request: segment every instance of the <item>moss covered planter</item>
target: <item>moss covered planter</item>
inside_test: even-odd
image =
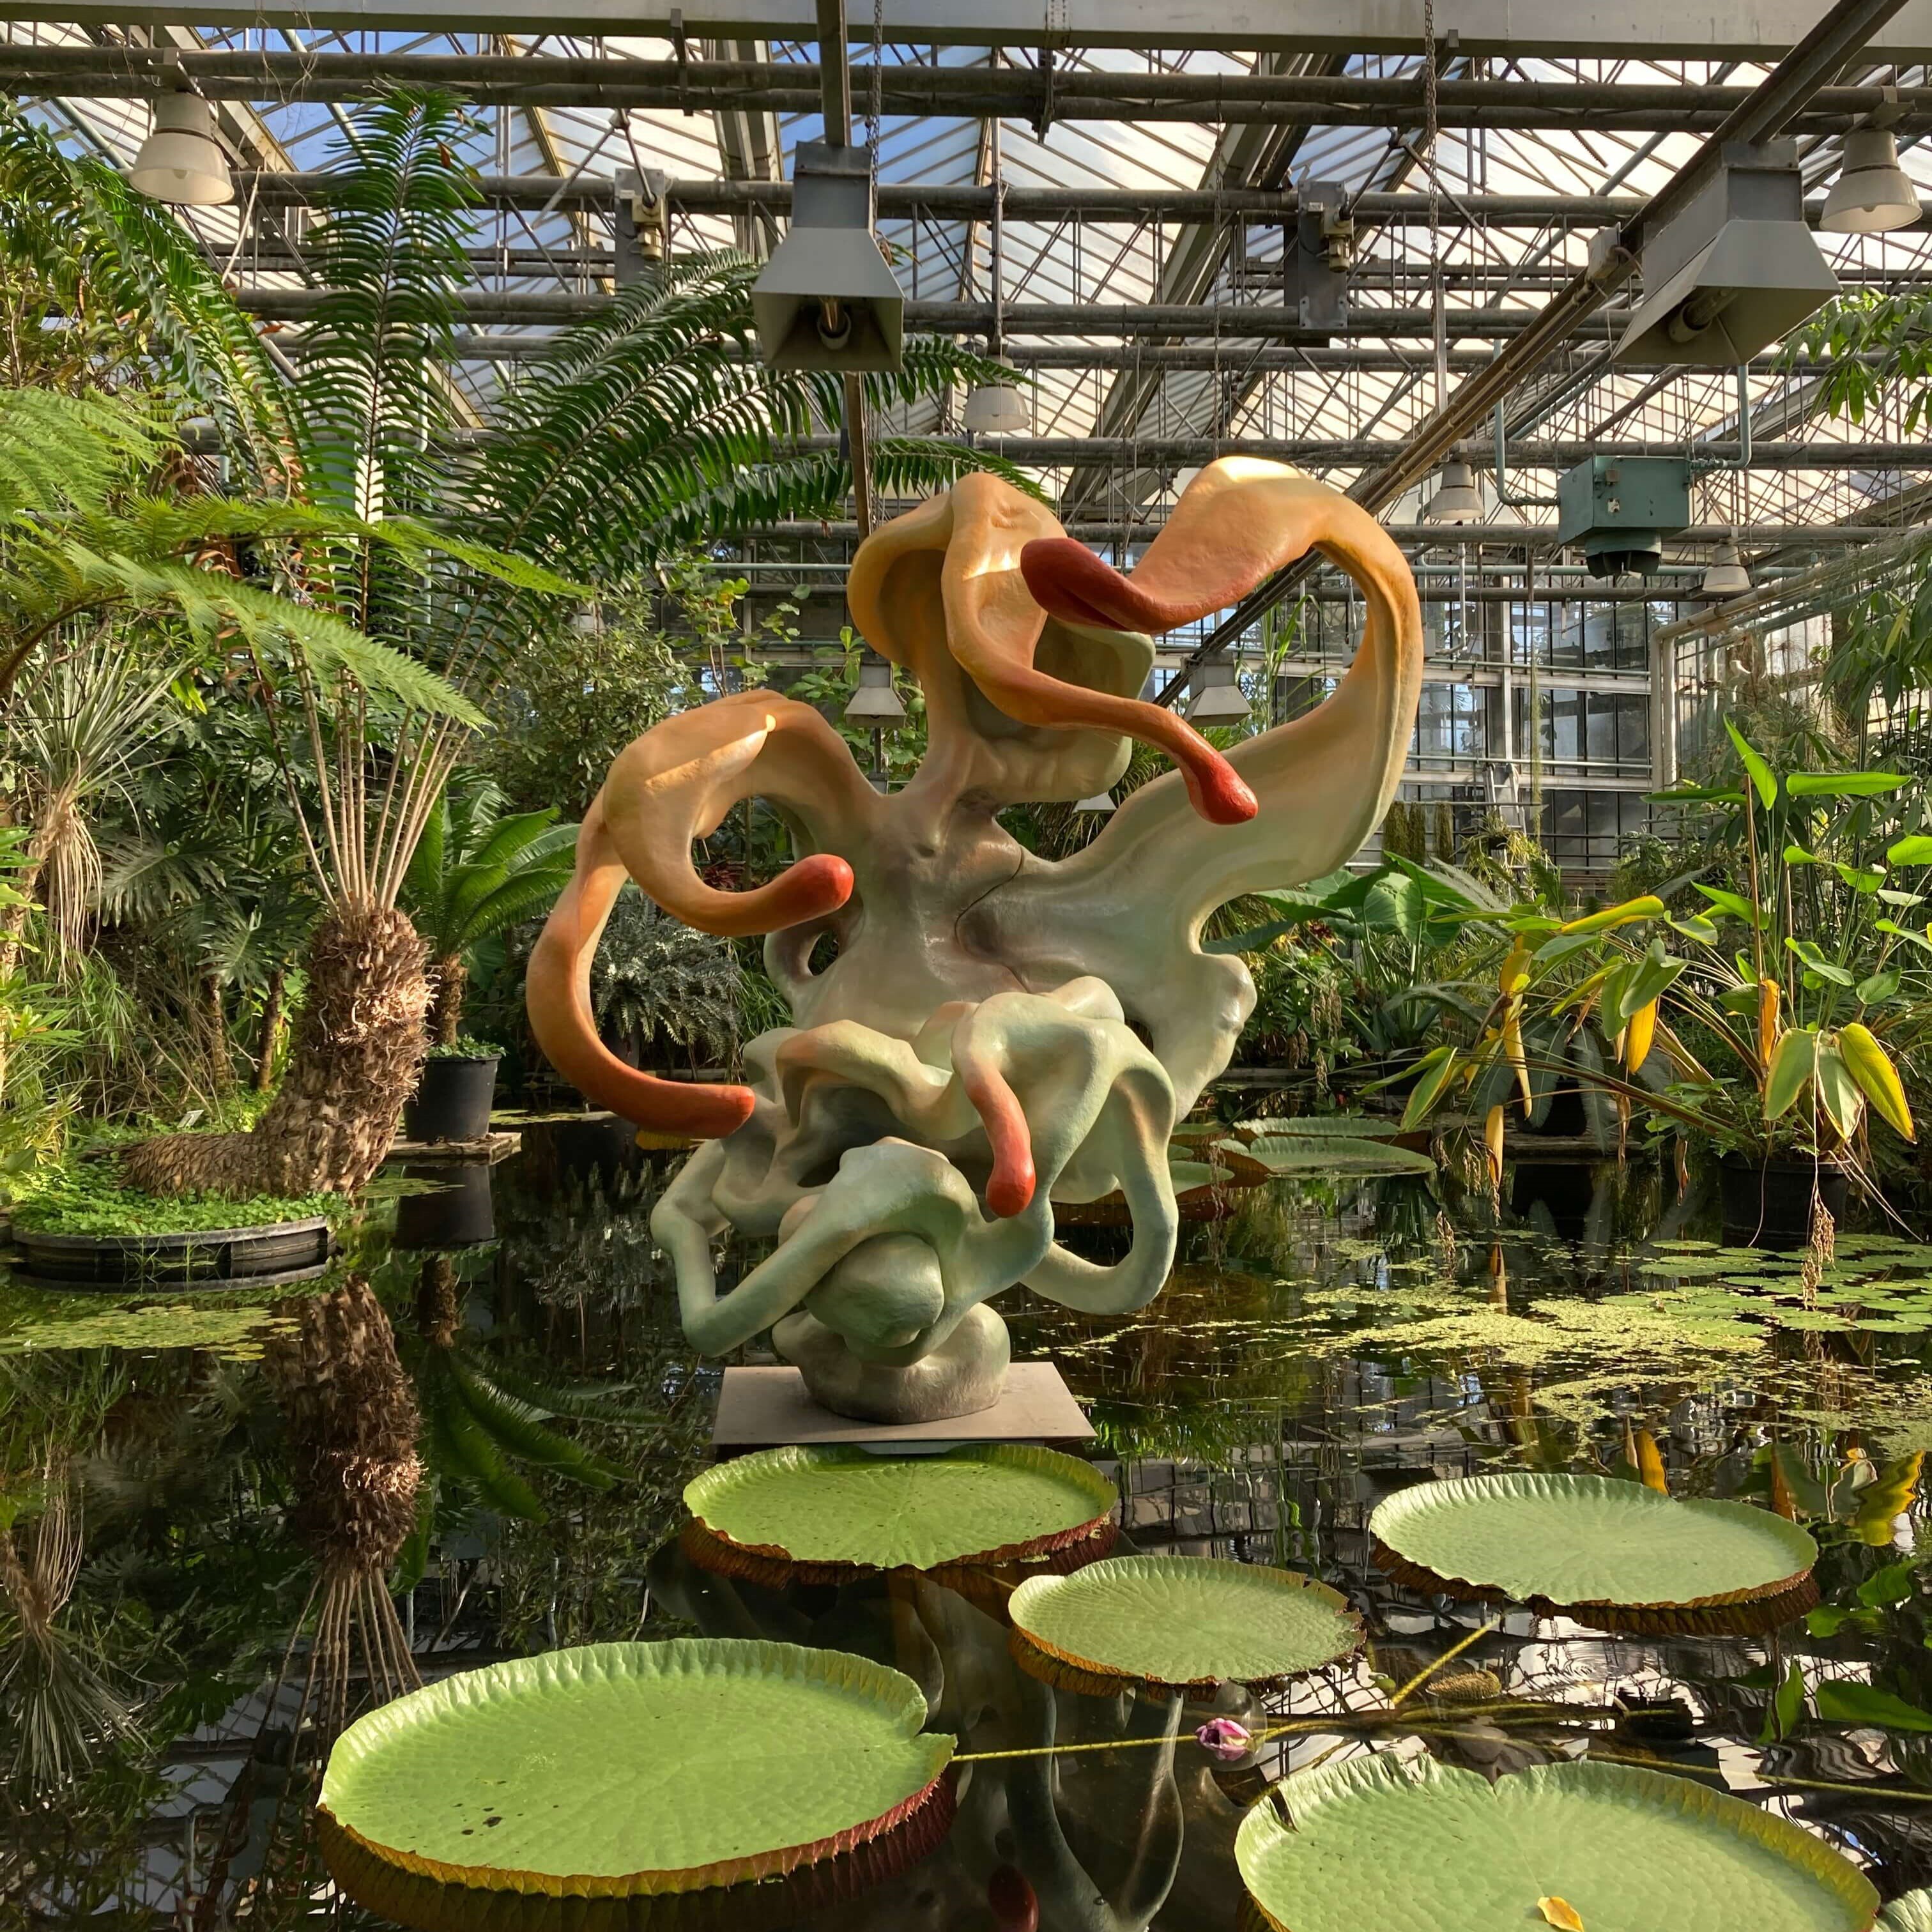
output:
[[[258,1226],[199,1229],[184,1232],[101,1234],[44,1232],[16,1222],[12,1239],[22,1259],[14,1270],[15,1278],[40,1287],[116,1290],[156,1285],[218,1287],[243,1283],[260,1286],[310,1279],[326,1271],[331,1253],[332,1228],[328,1217],[317,1214]]]
[[[425,1060],[417,1090],[404,1108],[404,1130],[408,1141],[422,1143],[475,1141],[488,1133],[500,1054],[485,1055],[438,1054]]]

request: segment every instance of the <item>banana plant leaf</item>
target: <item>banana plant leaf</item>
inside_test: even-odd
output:
[[[1008,1604],[1013,1625],[1040,1650],[1086,1671],[1170,1687],[1231,1681],[1273,1683],[1352,1656],[1362,1640],[1361,1624],[1339,1593],[1298,1573],[1220,1559],[1132,1556],[1107,1558],[1065,1576],[1037,1576],[1022,1583]]]
[[[1589,1475],[1516,1472],[1427,1482],[1401,1490],[1377,1506],[1370,1526],[1378,1545],[1403,1562],[1459,1584],[1556,1606],[1608,1605],[1648,1608],[1736,1604],[1788,1591],[1808,1576],[1816,1561],[1816,1546],[1807,1531],[1762,1508],[1731,1502],[1675,1499],[1630,1481]]]
[[[1629,1766],[1585,1761],[1538,1765],[1495,1779],[1428,1757],[1402,1759],[1383,1753],[1312,1768],[1278,1783],[1247,1811],[1236,1834],[1236,1859],[1246,1888],[1269,1924],[1290,1932],[1363,1932],[1363,1928],[1427,1927],[1430,1932],[1489,1932],[1580,1923],[1590,1932],[1660,1932],[1660,1928],[1752,1928],[1752,1932],[1865,1932],[1879,1907],[1876,1891],[1851,1861],[1790,1821],[1689,1780]]]
[[[452,1887],[584,1898],[681,1894],[780,1875],[866,1844],[932,1799],[955,1748],[951,1736],[924,1733],[927,1706],[915,1684],[898,1672],[845,1653],[761,1641],[685,1639],[660,1643],[606,1643],[518,1658],[444,1679],[368,1714],[344,1732],[330,1755],[319,1802],[336,1840],[403,1872]]]
[[[714,1538],[761,1556],[812,1564],[848,1564],[863,1568],[932,1570],[951,1563],[1015,1560],[1093,1535],[1109,1517],[1118,1496],[1112,1483],[1094,1466],[1075,1457],[1028,1444],[970,1445],[934,1456],[883,1456],[851,1447],[784,1447],[718,1465],[700,1473],[684,1490],[685,1504]]]

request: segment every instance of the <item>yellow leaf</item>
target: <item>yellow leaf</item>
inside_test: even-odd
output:
[[[1660,899],[1653,896],[1643,896],[1564,923],[1558,929],[1562,934],[1600,932],[1628,922],[1664,916],[1666,909]]]
[[[1529,951],[1520,934],[1516,939],[1500,968],[1498,976],[1499,990],[1507,996],[1518,994],[1528,985]]]
[[[1658,1013],[1658,1004],[1654,999],[1632,1014],[1623,1036],[1625,1064],[1628,1071],[1634,1075],[1640,1070],[1648,1053],[1654,1033]]]
[[[1768,1066],[1780,1031],[1780,987],[1777,981],[1765,977],[1759,981],[1759,1004],[1757,1020],[1758,1048],[1760,1062]]]
[[[1635,1462],[1643,1486],[1666,1496],[1669,1492],[1667,1478],[1658,1445],[1647,1430],[1639,1428],[1634,1430]]]
[[[1520,1002],[1513,1000],[1503,1021],[1502,1039],[1504,1051],[1514,1070],[1526,1117],[1528,1115],[1534,1103],[1521,1026]]]
[[[1485,1142],[1492,1183],[1499,1188],[1503,1172],[1504,1108],[1499,1104],[1490,1109],[1485,1124]]]
[[[1862,1023],[1852,1022],[1840,1028],[1838,1040],[1840,1054],[1859,1089],[1887,1121],[1908,1142],[1916,1140],[1916,1130],[1902,1083],[1892,1060],[1875,1036]]]
[[[1582,1917],[1568,1902],[1558,1896],[1544,1896],[1538,1899],[1538,1904],[1545,1922],[1550,1927],[1559,1928],[1559,1932],[1586,1932]]]

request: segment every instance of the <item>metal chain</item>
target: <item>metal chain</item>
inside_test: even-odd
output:
[[[876,179],[880,163],[880,126],[881,115],[883,52],[883,0],[873,0],[871,54],[872,63],[866,121],[867,142],[872,167]]]
[[[1422,152],[1427,179],[1429,225],[1432,262],[1436,255],[1439,215],[1439,186],[1436,154],[1438,128],[1437,71],[1434,0],[1424,0],[1424,74],[1425,123]]]

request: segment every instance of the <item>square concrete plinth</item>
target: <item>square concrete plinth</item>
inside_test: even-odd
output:
[[[791,1366],[734,1366],[725,1370],[713,1428],[713,1445],[726,1454],[782,1444],[848,1443],[878,1445],[998,1442],[1085,1442],[1096,1433],[1052,1363],[1014,1363],[998,1403],[976,1414],[932,1422],[904,1424],[872,1424],[843,1418],[820,1407],[807,1395],[800,1371]]]

